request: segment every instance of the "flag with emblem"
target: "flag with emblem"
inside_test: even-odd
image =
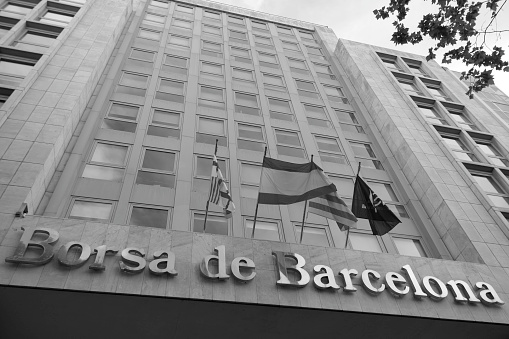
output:
[[[213,157],[213,162],[211,174],[211,183],[209,196],[208,201],[222,207],[226,218],[230,218],[235,209],[231,196],[224,180],[220,169],[219,168],[217,159],[215,154]]]
[[[380,236],[386,234],[401,222],[398,218],[383,202],[358,174],[357,174],[354,190],[352,208],[352,212],[356,217],[369,220],[370,226],[374,235],[378,235]]]

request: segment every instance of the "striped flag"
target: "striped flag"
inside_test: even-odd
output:
[[[313,162],[301,164],[292,163],[266,157],[264,157],[263,162],[262,171],[258,201],[259,204],[284,205],[291,204],[315,198],[336,191],[336,187],[329,180],[325,175],[320,167]]]
[[[343,200],[338,197],[337,192],[333,192],[313,199],[309,202],[309,212],[322,216],[329,219],[335,220],[341,231],[345,231],[351,228],[356,228],[357,219],[350,210]]]
[[[211,174],[211,183],[209,196],[208,201],[222,207],[226,218],[230,218],[235,209],[235,205],[233,203],[228,189],[222,175],[221,171],[218,166],[218,162],[215,154],[213,157],[213,164]]]

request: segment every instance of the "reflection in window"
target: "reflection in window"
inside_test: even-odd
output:
[[[142,170],[138,171],[136,179],[136,184],[139,184],[153,186],[159,186],[169,188],[174,188],[175,184],[174,167],[176,155],[172,153],[153,150],[145,150],[142,166]]]
[[[399,254],[408,256],[421,257],[426,257],[426,254],[419,240],[413,239],[409,239],[403,238],[393,237],[393,240],[399,253]]]
[[[255,239],[264,240],[276,241],[280,241],[280,238],[278,228],[278,224],[275,222],[270,222],[259,220],[257,220],[256,225],[254,237]],[[247,238],[251,238],[253,226],[253,220],[246,220],[245,237]]]
[[[163,209],[149,208],[145,207],[133,206],[129,223],[131,225],[144,226],[149,227],[160,228],[165,229],[167,224],[168,218],[168,210]]]
[[[376,238],[376,236],[372,235],[357,233],[350,233],[350,242],[353,249],[357,250],[374,252],[383,253],[382,249]]]
[[[228,221],[223,217],[216,216],[209,213],[207,217],[207,223],[205,233],[224,235],[228,235]],[[197,232],[204,233],[204,220],[205,214],[193,213],[193,232]]]
[[[69,218],[82,219],[109,220],[111,215],[113,205],[112,203],[108,203],[93,201],[75,200],[69,215]]]
[[[127,156],[128,147],[124,146],[111,144],[97,143],[96,147],[92,156],[91,159],[92,162],[122,166],[125,164]]]
[[[97,179],[102,180],[106,180],[116,182],[122,181],[124,170],[119,168],[115,168],[95,165],[87,164],[84,169],[82,176],[84,178]]]

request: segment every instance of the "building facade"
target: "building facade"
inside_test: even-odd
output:
[[[93,321],[92,334],[154,335],[171,330],[178,337],[210,336],[310,336],[318,324],[325,334],[337,334],[336,322],[341,321],[346,335],[363,336],[370,334],[406,338],[411,333],[425,337],[492,333],[494,337],[509,334],[509,251],[509,98],[494,86],[470,99],[465,94],[467,87],[458,74],[416,55],[340,39],[327,27],[206,1],[49,0],[8,1],[0,3],[0,92],[2,96],[0,136],[0,284],[11,335],[20,330],[20,315],[40,326],[56,317],[65,320],[55,326],[60,335],[78,326],[78,321]],[[304,204],[259,206],[256,230],[251,238],[264,149],[270,157],[293,162],[315,161],[337,187],[339,195],[350,205],[359,162],[362,177],[402,222],[386,236],[372,236],[367,220],[360,220],[347,239],[333,221],[308,213],[300,242]],[[204,220],[216,142],[218,163],[237,207],[231,219],[225,218],[221,209],[211,203],[204,231]],[[302,329],[289,326],[296,318],[311,322]],[[65,309],[79,306],[68,299],[79,301],[80,309],[70,314]],[[39,327],[23,328],[25,334],[38,332]],[[44,306],[53,302],[57,309],[48,313]],[[144,315],[129,315],[142,306]],[[122,318],[110,318],[114,308]],[[228,318],[229,328],[219,325]],[[88,310],[99,308],[93,317]]]

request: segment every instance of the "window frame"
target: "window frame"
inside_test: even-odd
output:
[[[382,163],[379,161],[376,155],[371,143],[369,142],[360,141],[356,140],[348,140],[351,149],[355,159],[357,163],[361,162],[362,164],[362,160],[367,160],[372,162],[373,166],[366,166],[363,164],[366,167],[372,169],[380,170],[384,170]],[[356,154],[353,147],[352,148],[352,144],[357,144],[367,146],[371,149],[371,151],[374,155],[374,157],[369,157],[361,156]]]
[[[333,108],[333,109],[338,120],[340,126],[344,133],[345,132],[349,132],[351,131],[346,131],[346,127],[345,129],[344,126],[353,126],[356,130],[357,131],[352,133],[366,134],[366,133],[363,127],[360,123],[354,111],[350,111],[339,109]],[[352,117],[354,118],[347,122],[341,119],[339,115],[343,113],[347,114]]]
[[[198,99],[198,106],[206,107],[216,109],[224,109],[226,106],[225,93],[225,89],[221,87],[211,86],[209,85],[199,84]],[[202,89],[205,88],[209,88],[215,90],[221,90],[222,94],[221,98],[221,101],[210,99],[206,99],[202,98]],[[202,104],[206,102],[210,102],[218,104],[223,107],[218,108],[218,106],[206,105]]]
[[[290,99],[286,99],[273,97],[266,96],[269,109],[269,115],[271,119],[274,119],[284,121],[295,121],[296,119],[295,113],[292,106],[291,101]],[[271,100],[277,101],[286,102],[289,104],[290,112],[286,112],[281,110],[275,109],[274,110],[275,106],[271,105]],[[289,118],[288,119],[284,119],[278,118],[282,115]]]
[[[160,149],[152,147],[143,147],[141,152],[140,159],[136,172],[136,176],[134,182],[135,185],[141,185],[155,187],[159,186],[160,188],[171,189],[175,190],[176,181],[177,173],[176,173],[178,161],[178,156],[179,156],[178,152],[165,149]],[[143,166],[144,161],[147,151],[158,152],[168,154],[174,154],[173,168],[170,172],[170,170],[159,169],[147,167]],[[158,185],[150,185],[138,183],[138,176],[140,172],[145,172],[166,175],[173,176],[173,187],[169,187]]]
[[[278,128],[273,128],[274,133],[276,142],[276,149],[279,155],[287,156],[291,157],[296,158],[296,157],[283,154],[279,152],[278,146],[301,150],[302,151],[302,155],[301,159],[307,159],[307,155],[306,150],[303,145],[304,145],[302,138],[299,131],[290,130]],[[296,134],[299,141],[299,146],[294,145],[281,142],[278,139],[278,132],[287,133],[291,133]]]
[[[302,239],[302,244],[309,245],[309,246],[330,247],[335,247],[332,235],[330,229],[328,225],[314,224],[315,223],[306,222],[304,226],[304,235]],[[325,235],[328,243],[326,245],[314,244],[307,243],[305,242],[306,234],[305,229],[310,228],[321,229],[325,231]],[[300,232],[302,229],[302,222],[292,222],[294,230],[295,238],[298,242],[300,239]],[[299,230],[299,232],[296,231]]]
[[[71,219],[83,220],[102,221],[111,222],[112,217],[115,213],[116,206],[118,202],[112,200],[92,198],[79,196],[72,196],[66,215],[66,218]],[[72,216],[71,213],[76,202],[77,201],[81,201],[86,202],[97,203],[110,204],[111,206],[110,213],[108,219],[82,217]]]
[[[243,91],[235,90],[233,92],[234,108],[234,112],[237,113],[246,114],[254,116],[261,116],[261,111],[259,95],[254,93],[247,92]],[[256,106],[250,106],[246,104],[238,104],[238,101],[237,94],[242,95],[250,96],[254,96],[256,101]],[[245,112],[242,112],[242,108],[246,108],[248,110],[246,111],[256,110],[258,114],[253,114]]]
[[[163,109],[152,107],[150,115],[150,120],[147,129],[147,135],[153,136],[160,137],[152,134],[149,134],[149,130],[151,126],[153,126],[158,128],[162,128],[174,130],[178,131],[178,135],[177,139],[180,140],[181,132],[182,120],[182,112],[169,110],[167,109]],[[179,122],[177,127],[171,126],[156,122],[153,121],[154,117],[155,111],[159,111],[172,114],[178,114],[179,116]],[[169,136],[165,138],[174,138],[173,136]]]
[[[171,229],[171,225],[172,215],[173,208],[164,206],[148,204],[138,203],[130,203],[128,212],[127,225],[129,225],[143,227],[166,230]],[[141,208],[157,210],[163,210],[167,212],[166,224],[164,228],[149,226],[143,225],[131,224],[132,214],[134,208]]]
[[[195,231],[194,228],[195,216],[198,215],[205,217],[205,211],[197,210],[191,210],[191,216],[190,220],[191,224],[190,227],[190,231],[194,233],[204,233],[220,235],[227,236],[232,236],[232,226],[230,220],[224,217],[225,216],[220,213],[214,212],[209,211],[208,214],[207,220],[209,220],[215,218],[222,218],[226,224],[227,229],[227,234],[225,235],[221,233],[210,233],[210,227],[206,227],[208,228],[204,230],[199,230]]]
[[[239,147],[239,140],[241,140],[253,143],[257,143],[262,145],[261,147],[262,149],[267,145],[266,138],[264,130],[264,126],[262,125],[251,124],[243,122],[236,122],[236,126],[237,148],[240,149],[252,151],[256,151],[255,150],[251,150],[244,148]],[[242,136],[240,134],[241,126],[253,127],[260,128],[262,139],[248,138],[250,137]]]
[[[281,220],[279,220],[268,218],[262,218],[258,217],[257,220],[257,225],[258,223],[259,222],[272,223],[277,225],[278,238],[280,238],[278,240],[266,239],[261,239],[256,237],[256,229],[258,228],[255,228],[255,236],[252,238],[255,239],[265,241],[272,241],[283,242],[285,241],[283,229]],[[252,231],[252,227],[250,228],[247,227],[247,222],[255,223],[254,222],[254,216],[243,216],[243,221],[244,237],[247,238],[251,238]]]
[[[317,134],[313,134],[313,138],[318,151],[321,161],[333,164],[349,165],[349,162],[347,158],[339,140],[337,137],[319,135]],[[334,141],[339,150],[338,152],[324,149],[321,149],[319,145],[319,141],[317,138],[325,139]],[[339,160],[335,162],[333,161],[325,161],[329,158],[335,158]]]
[[[228,147],[228,136],[227,125],[226,120],[208,116],[200,115],[196,115],[196,123],[195,142],[198,143],[208,144],[211,145],[210,143],[202,142],[198,142],[198,135],[203,135],[207,137],[213,137],[217,140],[219,140],[218,143],[219,146]],[[203,120],[209,120],[223,123],[223,135],[215,134],[211,132],[205,132],[201,131],[200,126],[200,122]],[[225,142],[221,142],[222,139]]]

